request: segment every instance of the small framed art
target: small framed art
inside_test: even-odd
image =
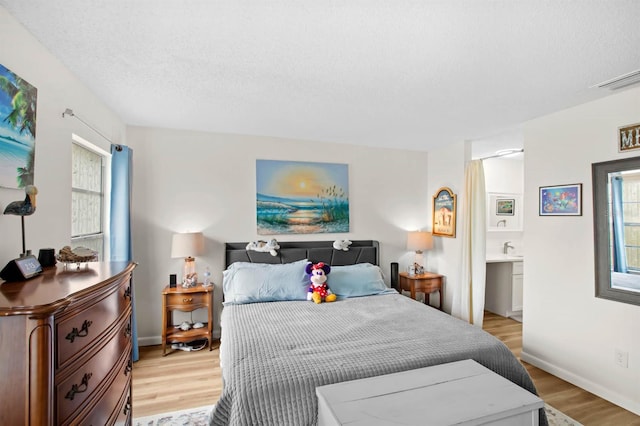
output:
[[[570,184],[567,185],[543,186],[539,188],[539,216],[582,216],[582,184]]]
[[[498,198],[496,201],[496,215],[504,215],[513,216],[515,208],[515,199]]]
[[[456,196],[448,187],[441,187],[433,197],[432,226],[432,234],[435,236],[442,236],[455,238],[456,224]]]

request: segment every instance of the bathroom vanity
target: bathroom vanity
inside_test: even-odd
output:
[[[504,317],[511,317],[522,314],[523,298],[523,256],[498,254],[487,257],[486,272],[485,309],[491,312]]]

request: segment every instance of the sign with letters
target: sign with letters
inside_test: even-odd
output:
[[[640,122],[635,124],[619,128],[619,152],[624,152],[640,148]]]

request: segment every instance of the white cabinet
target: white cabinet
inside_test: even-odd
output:
[[[517,312],[521,312],[523,307],[523,262],[512,262],[512,311]]]
[[[500,316],[509,317],[521,313],[523,304],[523,261],[512,262],[511,261],[486,263],[486,280],[485,303],[485,309]]]

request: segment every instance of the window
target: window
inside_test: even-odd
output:
[[[640,266],[639,252],[640,240],[640,172],[640,157],[632,157],[623,159],[592,163],[595,274],[595,296],[601,298],[632,304],[640,305],[640,275],[636,272]]]
[[[627,261],[627,266],[630,273],[640,273],[640,174],[636,172],[635,173],[623,174],[624,178],[622,187],[623,189],[623,210],[625,242]]]
[[[108,238],[107,238],[109,202],[105,189],[109,179],[107,166],[110,161],[110,154],[73,134],[72,153],[72,218],[71,237],[72,247],[80,246],[89,248],[99,253],[99,260],[108,259]]]

